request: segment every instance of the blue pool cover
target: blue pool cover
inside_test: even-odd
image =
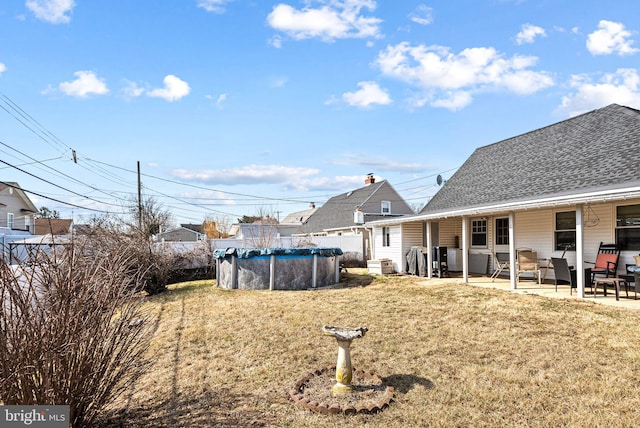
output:
[[[272,255],[279,256],[306,256],[315,254],[322,257],[331,257],[344,254],[340,248],[318,248],[314,247],[304,248],[237,248],[232,247],[224,249],[217,249],[213,251],[213,259],[222,259],[234,256],[238,258],[245,259],[261,256],[268,256]]]

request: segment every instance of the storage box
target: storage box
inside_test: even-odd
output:
[[[371,274],[389,274],[393,273],[393,264],[392,260],[388,259],[381,259],[377,260],[368,260],[367,263],[368,272]]]

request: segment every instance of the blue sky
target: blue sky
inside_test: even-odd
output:
[[[462,0],[458,1],[368,0],[274,1],[256,0],[6,0],[0,3],[0,152],[2,181],[16,181],[29,192],[37,207],[46,206],[78,221],[104,211],[120,213],[137,195],[137,161],[141,168],[143,191],[172,212],[176,223],[199,223],[206,217],[231,218],[267,212],[280,218],[340,193],[363,186],[367,172],[390,182],[408,203],[419,208],[437,191],[436,176],[450,177],[475,149],[615,102],[640,109],[640,3],[636,0],[593,1],[565,0]]]

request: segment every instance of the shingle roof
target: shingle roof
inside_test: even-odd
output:
[[[35,220],[34,235],[44,235],[48,234],[59,235],[65,235],[71,232],[72,219],[60,219],[40,218]]]
[[[486,146],[477,149],[419,213],[424,214],[455,209],[478,207],[499,203],[525,201],[543,197],[552,197],[599,190],[616,189],[640,185],[640,111],[627,107],[613,104],[567,120]]]
[[[324,230],[348,228],[356,225],[354,222],[354,211],[358,208],[376,199],[375,194],[385,194],[384,198],[388,198],[390,194],[394,195],[394,199],[393,203],[396,204],[393,212],[397,214],[410,214],[414,213],[386,180],[382,180],[365,186],[361,188],[332,197],[312,214],[307,221],[301,228],[302,233],[311,233],[324,231]],[[388,218],[388,216],[378,215],[371,215],[365,211],[365,222]]]
[[[286,216],[280,223],[282,225],[300,225],[307,221],[307,220],[312,214],[316,212],[317,208],[310,208],[308,209],[291,213]]]
[[[202,233],[202,224],[180,224],[181,227],[198,233]]]

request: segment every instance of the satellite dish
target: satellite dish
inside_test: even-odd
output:
[[[443,179],[441,175],[438,175],[436,179],[437,185],[442,185],[443,181]]]

